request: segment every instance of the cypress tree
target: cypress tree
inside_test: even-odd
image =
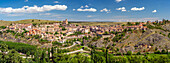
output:
[[[52,58],[52,62],[54,63],[54,55],[53,57],[54,53],[54,47],[51,48]]]
[[[105,54],[106,59],[106,63],[108,63],[108,56],[107,58],[108,53],[108,49],[106,49],[106,54],[105,52],[106,56]]]
[[[91,63],[93,63],[93,51],[91,51]]]

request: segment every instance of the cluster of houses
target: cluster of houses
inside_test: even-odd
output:
[[[79,25],[69,24],[67,19],[65,20],[61,23],[44,24],[34,25],[32,23],[28,24],[13,24],[9,26],[7,26],[8,29],[21,33],[25,30],[22,29],[28,30],[26,31],[30,31],[24,34],[27,36],[36,35],[40,35],[42,39],[47,39],[49,41],[58,41],[62,43],[66,41],[68,39],[77,38],[81,38],[85,36],[94,36],[96,34],[101,34],[101,35],[105,33],[106,31],[109,32],[113,32],[111,31],[117,32],[121,32],[125,29],[140,30],[138,29],[145,30],[148,28],[145,26],[143,26],[147,23],[146,22],[138,24],[140,25],[126,26],[119,25],[117,24],[118,25],[106,26],[85,26]],[[80,32],[83,34],[78,35],[74,35],[75,32]],[[113,33],[112,35],[114,36]]]
[[[142,30],[146,30],[147,28],[147,26],[143,26],[147,24],[146,22],[141,23],[143,22],[139,23],[139,25],[126,26],[124,26],[124,29],[128,29],[137,30],[141,29]],[[134,24],[136,23],[131,23]]]

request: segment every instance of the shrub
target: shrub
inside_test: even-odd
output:
[[[156,52],[153,53],[155,54],[161,54],[161,52],[160,51],[156,51]]]
[[[62,46],[62,43],[60,43],[56,41],[51,44],[56,45]]]
[[[164,50],[161,51],[162,54],[166,54],[167,52]]]
[[[5,26],[0,26],[1,29],[5,29],[7,27]]]
[[[128,55],[132,55],[132,51],[128,51],[127,54]]]
[[[121,53],[119,52],[115,55],[121,55]]]
[[[40,39],[39,42],[42,43],[48,43],[49,41],[48,40]]]
[[[141,53],[139,52],[137,52],[137,55],[141,55]]]

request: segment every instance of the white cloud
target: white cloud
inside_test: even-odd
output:
[[[128,18],[118,17],[120,18],[114,17],[116,18],[108,19],[101,19],[103,18],[99,19],[92,19],[89,21],[109,21],[114,22],[112,21],[123,22],[137,22],[150,21],[154,21],[160,19],[158,18]]]
[[[127,11],[126,10],[126,8],[124,7],[120,7],[122,8],[116,8],[116,10],[121,10],[123,12]]]
[[[58,1],[54,1],[54,3],[60,3]]]
[[[103,9],[99,11],[101,12],[105,12],[109,13],[111,11],[106,8]]]
[[[123,0],[114,0],[118,3],[122,1]]]
[[[156,13],[157,11],[158,10],[153,10],[152,13]]]
[[[25,2],[28,2],[28,0],[25,0]]]
[[[136,7],[131,8],[132,11],[140,11],[146,9],[144,7],[138,8]]]
[[[35,5],[33,7],[25,6],[24,6],[21,8],[15,8],[15,9],[11,7],[5,8],[0,8],[0,13],[33,13],[42,12],[54,10],[66,10],[67,8],[67,6],[65,5],[53,5],[55,6],[49,5],[44,5],[41,7],[39,7]]]
[[[87,5],[85,5],[85,7],[90,7]]]
[[[84,9],[79,8],[79,9],[76,10],[79,11],[85,11],[94,12],[98,11],[94,8]]]
[[[51,13],[41,13],[43,14],[38,14],[41,15],[51,15]]]
[[[95,12],[98,10],[94,8],[87,8],[90,6],[86,5],[85,6],[82,6],[76,10],[79,11],[84,11]],[[76,9],[73,9],[74,12]]]
[[[90,15],[89,15],[86,17],[94,17]]]
[[[73,9],[74,12],[76,9]]]
[[[25,14],[6,14],[6,16],[23,16]]]
[[[79,7],[82,8],[84,8],[84,6]]]

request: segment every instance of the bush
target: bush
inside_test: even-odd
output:
[[[119,52],[115,55],[121,55],[121,53]]]
[[[141,53],[139,52],[137,52],[137,55],[141,55]]]
[[[56,30],[55,34],[59,34]]]
[[[51,44],[55,45],[62,46],[62,43],[60,43],[56,41]]]
[[[162,50],[161,52],[162,54],[166,54],[168,53],[164,50]]]
[[[160,51],[156,51],[156,52],[153,53],[155,54],[161,54],[161,52]]]
[[[5,29],[7,27],[5,26],[0,26],[1,29]]]
[[[127,54],[128,55],[132,55],[132,51],[128,51]]]
[[[64,28],[66,27],[62,27],[62,31],[63,29],[64,31],[68,29]]]
[[[49,41],[48,40],[40,39],[39,42],[42,43],[48,43]]]

